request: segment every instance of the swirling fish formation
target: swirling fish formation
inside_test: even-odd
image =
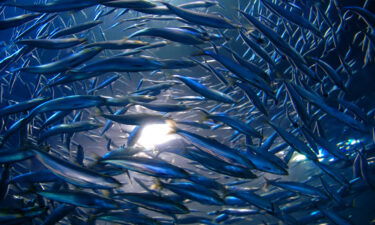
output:
[[[64,0],[42,1],[2,0],[0,26],[2,45],[0,61],[1,92],[0,169],[0,224],[103,224],[191,224],[369,224],[374,217],[363,211],[359,219],[353,217],[353,199],[365,192],[373,195],[375,184],[374,174],[375,80],[375,15],[371,10],[371,1],[340,1],[260,0],[238,1],[210,0],[198,1],[106,0]],[[138,143],[144,129],[151,124],[166,124],[177,139],[150,149]]]

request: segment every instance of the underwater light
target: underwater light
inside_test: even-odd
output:
[[[139,138],[137,144],[142,146],[148,149],[151,149],[158,145],[168,142],[176,138],[176,136],[172,133],[173,129],[170,125],[166,123],[167,124],[154,124],[146,125],[143,129]]]
[[[300,154],[296,152],[293,154],[295,154],[292,159],[292,161],[297,162],[303,161],[307,159],[308,158],[304,155]]]

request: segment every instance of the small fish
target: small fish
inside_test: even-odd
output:
[[[87,39],[81,38],[82,39],[74,38],[65,38],[63,39],[25,39],[17,41],[16,44],[26,45],[30,47],[36,48],[51,49],[62,49],[71,48],[73,47],[81,44],[87,42]]]
[[[7,18],[4,20],[0,20],[0,30],[4,30],[19,26],[32,20],[42,15],[38,13],[32,13],[30,14],[25,14],[9,18]]]
[[[181,179],[189,177],[189,173],[183,169],[173,165],[165,161],[161,160],[153,159],[142,157],[129,157],[123,156],[125,157],[116,157],[112,158],[108,157],[100,161],[102,163],[106,163],[126,169],[134,171],[151,176],[162,178],[179,178]]]
[[[85,208],[104,209],[110,210],[113,209],[121,209],[121,204],[111,199],[95,194],[89,192],[65,190],[66,191],[49,191],[45,190],[43,191],[38,191],[35,193],[48,199],[64,203],[70,204],[76,206]]]
[[[88,48],[90,49],[85,49],[78,52],[70,55],[62,59],[49,63],[36,66],[26,67],[24,67],[17,70],[19,70],[23,72],[25,72],[37,74],[52,74],[66,71],[81,64],[82,63],[87,61],[95,56],[102,51],[102,48]]]
[[[165,2],[160,2],[164,5],[171,11],[178,16],[185,20],[195,24],[200,25],[217,28],[228,29],[234,29],[239,28],[239,25],[234,24],[228,19],[224,17],[212,14],[201,13],[196,11],[191,10],[182,8],[183,7],[174,6],[170,4]]]
[[[209,99],[214,100],[225,103],[232,104],[236,103],[236,101],[230,96],[217,90],[211,89],[192,79],[191,78],[179,75],[175,75],[172,77],[176,78],[180,80],[186,85],[194,91],[206,98]]]
[[[80,166],[74,164],[60,158],[44,152],[40,151],[32,151],[36,154],[36,158],[46,167],[53,173],[58,177],[64,180],[69,183],[85,188],[110,189],[121,186],[120,182],[113,178],[108,176],[102,175],[98,173]]]
[[[189,213],[189,209],[185,206],[184,205],[177,202],[172,201],[167,198],[166,198],[145,193],[131,193],[127,192],[127,193],[116,194],[112,196],[112,197],[116,199],[120,199],[150,210],[163,213],[172,214],[184,214]]]

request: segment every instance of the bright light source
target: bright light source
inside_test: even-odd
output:
[[[158,145],[165,143],[172,140],[176,138],[175,134],[171,134],[173,130],[171,126],[168,124],[151,124],[145,126],[142,131],[139,139],[138,140],[137,144],[142,146],[148,149],[151,149]]]
[[[305,155],[300,154],[296,152],[295,153],[295,154],[292,159],[292,161],[297,162],[303,161],[307,159]]]

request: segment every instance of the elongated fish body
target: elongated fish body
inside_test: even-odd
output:
[[[68,124],[62,124],[56,125],[50,128],[41,134],[39,140],[43,140],[51,136],[60,134],[65,133],[74,133],[92,130],[95,129],[102,127],[102,124],[89,121],[79,121],[81,122],[77,122]]]
[[[65,11],[78,10],[86,8],[94,5],[97,3],[90,1],[80,1],[78,2],[74,1],[70,1],[66,3],[62,4],[61,2],[59,3],[36,4],[30,4],[18,3],[10,1],[5,2],[4,5],[11,6],[23,9],[30,11],[45,13],[63,12]]]
[[[189,44],[193,45],[200,44],[204,43],[208,38],[200,33],[193,30],[188,29],[184,28],[179,28],[167,27],[165,28],[147,28],[137,31],[134,33],[130,35],[130,38],[141,36],[145,36],[160,37],[168,40],[185,44]]]
[[[7,115],[25,111],[35,107],[40,104],[41,104],[49,99],[47,98],[35,98],[30,100],[18,103],[19,104],[10,105],[0,109],[0,116],[5,116]]]
[[[0,224],[61,224],[86,225],[105,224],[145,225],[204,224],[211,225],[248,224],[279,224],[294,225],[317,224],[371,224],[375,205],[368,203],[375,188],[374,168],[375,142],[375,26],[374,1],[255,0],[251,1],[203,0],[174,1],[156,0],[0,0],[0,121]],[[354,200],[354,207],[346,200]]]
[[[156,6],[155,4],[149,1],[145,0],[116,0],[112,1],[105,1],[104,0],[103,5],[111,7],[122,8],[131,8],[129,9],[136,8],[151,8]]]
[[[75,34],[92,28],[102,23],[102,21],[92,21],[90,22],[89,22],[75,26],[70,27],[60,30],[55,33],[54,32],[51,36],[51,38],[58,38],[64,36]]]
[[[105,41],[101,42],[97,42],[86,45],[85,48],[98,47],[105,49],[130,49],[137,48],[150,45],[148,44],[150,43],[137,40],[133,40],[123,39],[124,40]]]
[[[115,209],[119,209],[121,204],[117,202],[108,198],[103,197],[92,193],[80,191],[38,191],[37,194],[46,198],[49,199],[60,202],[74,205],[79,207],[99,209],[108,209],[106,210]]]
[[[119,115],[115,115],[103,114],[102,116],[107,119],[111,120],[118,123],[129,125],[144,125],[149,123],[154,124],[163,124],[169,119],[160,115],[154,114],[133,114]]]
[[[0,20],[0,30],[3,30],[19,26],[40,16],[40,14],[36,13],[32,14],[26,14],[10,18],[8,18],[4,20]]]
[[[21,71],[30,73],[41,74],[51,74],[55,73],[64,72],[74,67],[79,65],[84,62],[92,58],[102,51],[102,48],[98,48],[94,47],[94,48],[85,49],[79,52],[73,54],[69,56],[54,62],[49,63],[40,65],[39,66],[25,67],[20,69]]]
[[[207,14],[194,11],[175,6],[172,5],[168,3],[162,2],[165,6],[175,14],[183,19],[195,24],[217,28],[226,28],[233,29],[238,28],[238,26],[233,24],[226,18],[222,17],[212,14]]]
[[[58,111],[56,112],[48,118],[44,122],[41,127],[42,128],[44,128],[58,121],[59,120],[60,120],[69,114],[70,114],[70,111],[66,110],[68,111]]]
[[[174,75],[174,77],[180,80],[190,88],[194,91],[209,99],[215,100],[221,102],[232,104],[236,101],[230,96],[217,90],[211,89],[190,78],[179,75]]]
[[[107,158],[101,162],[121,167],[126,169],[131,170],[151,176],[159,177],[164,178],[188,178],[189,174],[184,170],[178,167],[161,160],[137,157],[116,157],[112,159],[111,158]]]
[[[274,210],[274,208],[271,202],[264,198],[254,193],[250,190],[246,190],[238,189],[233,188],[228,194],[228,196],[234,196],[239,198],[261,209],[265,210],[269,212],[273,212]]]
[[[88,169],[81,167],[52,155],[39,151],[34,151],[37,159],[53,173],[58,177],[70,183],[81,187],[92,188],[105,189],[109,189],[120,186],[120,183],[115,179],[111,177],[102,175]]]
[[[252,168],[253,166],[250,161],[247,160],[237,153],[235,149],[231,149],[231,148],[213,139],[210,139],[190,132],[183,130],[179,129],[175,132],[188,140],[194,145],[217,157],[229,163],[233,163],[243,167]]]
[[[189,212],[189,209],[183,205],[176,202],[174,202],[166,198],[144,193],[124,193],[122,194],[116,194],[114,197],[118,199],[124,200],[129,202],[140,206],[153,211],[176,214],[185,214]]]
[[[285,141],[287,143],[293,148],[300,153],[305,155],[310,159],[315,161],[316,159],[317,161],[317,157],[314,152],[307,147],[305,143],[296,137],[292,134],[282,129],[276,125],[270,122],[268,122],[269,124]]]
[[[174,112],[185,111],[189,109],[186,105],[178,104],[166,104],[148,103],[143,103],[139,104],[147,108],[155,111],[164,112]]]
[[[141,57],[128,57],[122,56],[124,57],[115,57],[107,59],[92,63],[88,65],[78,69],[74,72],[85,73],[96,73],[117,72],[132,72],[149,71],[156,70],[162,67],[162,64],[155,60],[145,58]]]
[[[298,25],[311,31],[316,35],[321,38],[323,38],[323,36],[322,34],[317,27],[312,24],[303,17],[297,14],[292,13],[277,5],[273,3],[268,0],[262,0],[262,3],[269,9],[280,16],[285,17],[287,20],[292,22]]]
[[[186,198],[192,199],[197,201],[203,204],[212,205],[222,205],[223,201],[217,193],[208,189],[201,185],[189,182],[176,182],[174,183],[161,183],[161,186],[170,190]]]
[[[25,160],[34,157],[34,153],[30,150],[20,150],[16,151],[12,150],[2,150],[0,154],[0,163],[2,164],[13,163]]]
[[[302,183],[283,181],[270,181],[268,180],[267,182],[272,185],[285,189],[292,191],[294,191],[308,196],[315,197],[323,199],[327,199],[328,198],[326,194],[320,190],[311,186]]]
[[[86,39],[70,38],[67,38],[63,39],[25,39],[18,41],[17,40],[17,44],[27,45],[31,47],[37,48],[52,49],[61,49],[70,48],[75,46],[86,42],[87,40]]]
[[[73,205],[64,204],[60,204],[59,206],[55,208],[53,212],[44,220],[43,225],[50,225],[54,224],[58,222],[66,216],[74,211],[76,207]]]
[[[13,177],[9,182],[12,183],[40,183],[55,182],[61,180],[51,172],[48,170],[39,170],[41,171],[30,172]]]
[[[125,211],[127,212],[118,212],[120,213],[113,212],[109,212],[96,216],[95,219],[98,220],[122,224],[120,223],[137,224],[160,225],[162,224],[157,220],[139,213],[129,212]]]
[[[240,166],[233,165],[226,162],[213,155],[202,150],[193,150],[189,149],[189,151],[186,155],[182,155],[185,157],[196,160],[198,162],[208,169],[214,171],[219,171],[224,174],[240,178],[252,179],[258,177],[253,173],[252,173],[250,169]]]
[[[33,116],[39,113],[51,111],[61,111],[79,109],[91,107],[104,105],[106,103],[106,99],[100,96],[82,95],[73,95],[71,96],[67,96],[58,98],[51,100],[48,101],[36,107],[29,113],[28,118]]]
[[[174,13],[165,6],[156,6],[154,7],[150,7],[152,8],[147,7],[133,8],[133,10],[147,14],[160,15],[170,15]],[[196,1],[194,2],[189,2],[184,4],[178,5],[178,7],[186,9],[200,8],[203,7],[207,8],[213,6],[217,4],[217,2],[215,1]]]
[[[201,54],[207,55],[215,59],[240,78],[259,88],[264,90],[272,95],[273,95],[273,92],[271,88],[264,80],[264,79],[251,72],[251,71],[240,65],[233,60],[223,55],[220,55],[211,51],[205,51]]]
[[[258,132],[253,128],[249,125],[233,117],[231,117],[225,114],[208,114],[206,117],[215,121],[222,122],[235,129],[245,134],[254,136],[260,138],[261,138],[261,136],[259,132]]]

